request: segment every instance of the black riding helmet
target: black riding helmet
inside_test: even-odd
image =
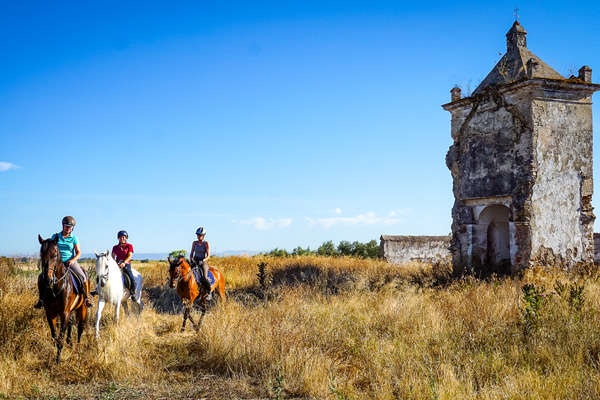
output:
[[[118,233],[117,238],[120,239],[120,237],[124,236],[128,238],[128,233],[124,230],[120,230]]]
[[[62,220],[62,224],[68,226],[75,226],[76,222],[74,218],[75,217],[69,216],[65,216]]]

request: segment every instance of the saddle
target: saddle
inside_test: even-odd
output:
[[[192,270],[197,283],[199,283],[202,275],[203,275],[202,271],[197,267],[193,267]],[[207,278],[211,286],[215,283],[215,278],[213,274],[209,269]]]
[[[122,281],[125,289],[131,291],[132,287],[132,283],[131,280],[127,274],[122,270],[121,269]]]
[[[84,285],[80,277],[71,270],[69,268],[68,273],[71,278],[73,285],[75,294],[81,295],[83,292]]]

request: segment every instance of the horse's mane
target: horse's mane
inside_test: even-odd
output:
[[[119,267],[108,251],[107,252],[98,254],[98,259],[105,257],[106,259],[106,266],[108,275],[108,279],[104,288],[98,290],[103,292],[105,296],[108,296],[107,300],[108,300],[114,304],[116,301],[120,301],[123,294],[123,288],[121,279],[121,272]],[[96,273],[99,273],[97,263],[96,268]]]
[[[44,261],[44,257],[49,251],[51,247],[56,247],[56,262],[57,260],[56,272],[63,272],[62,263],[60,257],[60,253],[58,249],[58,245],[52,238],[48,238],[43,240],[41,244],[40,253],[40,261],[43,270],[45,264]],[[50,259],[47,261],[51,261],[51,257]]]

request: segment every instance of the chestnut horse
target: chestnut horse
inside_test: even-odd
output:
[[[189,319],[196,330],[198,330],[201,322],[206,312],[206,304],[209,294],[203,286],[197,284],[192,270],[189,264],[182,255],[174,259],[168,258],[170,266],[169,275],[171,288],[175,288],[175,281],[177,281],[177,292],[182,300],[183,306],[183,320],[181,332],[185,331],[186,320]],[[215,277],[215,281],[211,286],[210,294],[216,290],[222,300],[226,300],[225,289],[225,280],[223,274],[216,268],[211,266],[209,269]],[[193,320],[191,314],[193,302],[199,297],[200,299],[200,306],[202,314],[197,324]]]
[[[52,337],[56,341],[57,351],[56,363],[59,364],[65,333],[67,333],[67,344],[71,343],[71,314],[74,310],[77,320],[77,343],[80,343],[81,336],[85,326],[86,318],[86,308],[83,296],[75,293],[74,286],[68,270],[62,261],[58,247],[58,236],[53,239],[44,239],[38,234],[38,239],[41,245],[40,255],[42,272],[38,280],[38,286]],[[56,322],[57,316],[61,323],[58,339],[56,335]]]

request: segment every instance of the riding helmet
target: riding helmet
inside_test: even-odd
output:
[[[199,235],[205,235],[206,233],[205,229],[203,227],[199,227],[196,231],[196,234]]]
[[[74,226],[76,225],[76,221],[75,221],[74,217],[70,216],[65,216],[62,220],[62,224],[68,226]]]
[[[117,235],[118,239],[123,236],[127,237],[128,239],[128,233],[124,230],[120,230]]]

